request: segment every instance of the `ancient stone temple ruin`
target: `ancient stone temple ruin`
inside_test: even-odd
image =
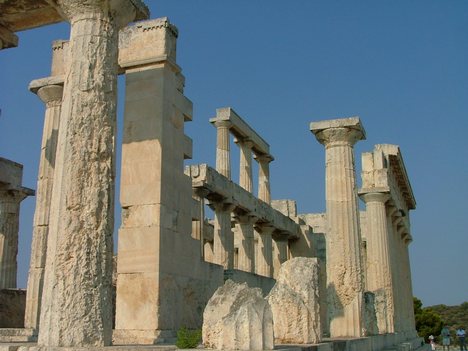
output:
[[[412,240],[409,217],[416,204],[398,145],[376,145],[373,150],[362,155],[362,188],[357,188],[354,145],[367,137],[359,117],[312,121],[310,131],[325,149],[326,213],[299,214],[294,200],[271,200],[269,163],[275,160],[268,143],[231,107],[218,108],[210,122],[216,135],[216,165],[194,164],[184,167],[184,161],[192,157],[192,139],[184,134],[184,123],[192,121],[192,103],[184,94],[184,78],[176,56],[177,29],[167,18],[149,19],[148,10],[140,0],[30,1],[16,9],[15,2],[0,2],[0,49],[18,45],[14,32],[60,21],[71,23],[71,39],[54,41],[50,76],[31,81],[29,89],[45,103],[44,129],[38,178],[30,267],[22,328],[0,328],[0,347],[10,350],[36,348],[94,348],[121,344],[133,348],[172,341],[179,327],[202,328],[205,305],[226,279],[260,289],[265,297],[275,286],[291,303],[290,317],[298,324],[306,314],[307,325],[297,326],[312,337],[304,338],[282,330],[279,316],[274,330],[292,344],[314,342],[321,350],[356,350],[415,349],[421,345],[415,329],[408,247]],[[0,289],[16,288],[16,261],[19,203],[35,192],[21,186],[21,165],[0,158]],[[115,184],[116,79],[119,74],[126,78],[121,184]],[[113,267],[114,206],[122,206],[122,222],[118,232],[117,265]],[[240,152],[239,185],[231,179],[231,138]],[[296,258],[311,258],[311,266],[293,270],[282,264]],[[295,296],[304,296],[302,304],[310,308],[308,314],[294,306]],[[269,296],[275,313],[282,313],[281,299]],[[303,285],[295,276],[299,272],[308,272]],[[258,179],[253,178],[252,162],[258,162]],[[115,186],[120,186],[120,199],[114,200]],[[365,204],[365,210],[359,211],[360,198]]]

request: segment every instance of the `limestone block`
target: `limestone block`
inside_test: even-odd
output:
[[[268,303],[262,296],[261,290],[257,288],[248,288],[247,283],[239,284],[235,283],[231,280],[227,280],[224,285],[217,289],[217,290],[208,302],[203,315],[204,319],[202,333],[205,347],[217,349],[244,350],[264,350],[273,349],[273,322],[271,309]]]
[[[320,343],[322,332],[320,313],[319,288],[319,266],[317,258],[296,257],[282,264],[277,280],[277,282],[267,297],[269,303],[273,314],[275,342],[277,344],[301,344]]]

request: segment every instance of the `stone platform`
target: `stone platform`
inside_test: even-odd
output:
[[[342,339],[325,339],[321,344],[306,345],[275,345],[275,351],[430,351],[430,345],[424,343],[422,338],[417,337],[406,341],[398,341],[401,335],[395,334],[388,334],[384,335],[373,336],[364,338]],[[177,347],[173,344],[145,345],[128,345],[101,347],[54,347],[44,348],[38,347],[36,343],[30,342],[26,343],[0,343],[0,351],[168,351],[177,350]],[[193,350],[199,351],[208,350],[201,347]]]

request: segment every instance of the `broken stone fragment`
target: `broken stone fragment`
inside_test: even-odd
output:
[[[273,339],[273,322],[271,309],[268,303],[263,297],[260,288],[249,288],[246,283],[239,284],[227,279],[224,285],[217,290],[208,302],[203,315],[204,319],[202,333],[204,346],[208,348],[218,349],[243,350],[270,350],[274,348]]]

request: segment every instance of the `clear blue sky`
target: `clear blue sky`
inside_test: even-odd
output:
[[[194,163],[215,163],[215,130],[208,122],[218,107],[231,106],[267,140],[276,159],[271,166],[272,198],[296,199],[300,213],[324,211],[324,150],[309,131],[309,121],[359,115],[366,129],[368,139],[356,145],[356,158],[360,169],[360,153],[372,150],[375,143],[388,143],[400,145],[417,202],[417,209],[411,213],[413,242],[410,247],[414,293],[427,305],[443,303],[450,305],[468,301],[468,213],[466,200],[468,196],[468,149],[467,145],[468,111],[468,0],[310,1],[245,0],[239,1],[216,0],[194,1],[168,0],[147,0],[153,18],[167,16],[179,29],[178,60],[186,77],[186,95],[194,102],[194,121],[187,125],[187,134],[194,139]],[[51,40],[68,38],[68,24],[60,24],[19,34],[19,48],[0,51],[0,155],[24,164],[24,185],[35,189],[44,111],[44,105],[26,88],[31,80],[50,75]],[[20,224],[19,287],[26,285],[35,197],[23,201]],[[120,104],[119,120],[122,125]]]

